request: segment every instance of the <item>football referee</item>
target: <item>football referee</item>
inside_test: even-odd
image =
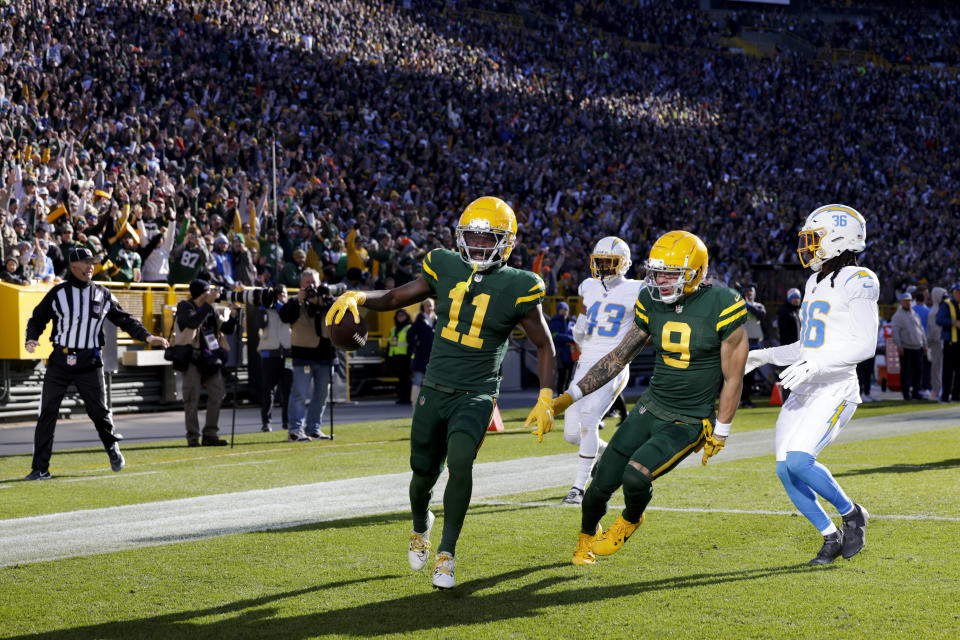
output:
[[[62,400],[70,383],[74,383],[109,457],[112,471],[119,472],[124,467],[125,461],[117,443],[123,437],[115,432],[111,412],[107,407],[101,355],[104,338],[101,325],[108,319],[136,339],[152,345],[167,346],[167,342],[163,337],[151,335],[138,320],[123,310],[109,290],[91,281],[97,259],[88,248],[76,247],[69,252],[69,273],[66,281],[55,286],[47,293],[28,321],[25,348],[32,354],[38,345],[38,340],[51,320],[54,324],[51,337],[53,348],[44,376],[39,417],[35,433],[32,470],[25,480],[42,480],[50,478],[49,467],[57,417]]]

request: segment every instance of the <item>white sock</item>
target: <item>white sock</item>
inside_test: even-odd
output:
[[[578,460],[577,475],[574,483],[574,487],[584,489],[589,478],[591,470],[595,461],[594,457],[587,458],[579,455]]]
[[[828,528],[820,532],[824,536],[830,535],[839,531],[839,530],[833,522],[831,522]]]

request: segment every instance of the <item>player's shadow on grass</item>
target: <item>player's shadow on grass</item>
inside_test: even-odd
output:
[[[887,466],[866,468],[834,473],[834,477],[868,475],[875,474],[898,473],[912,473],[932,470],[956,468],[960,467],[960,458],[952,458],[939,461],[921,464],[896,464]]]
[[[835,566],[813,569],[805,564],[714,573],[701,573],[586,588],[582,583],[584,568],[574,568],[566,562],[520,568],[485,578],[466,581],[447,593],[432,591],[426,574],[412,576],[386,575],[332,583],[238,601],[221,606],[145,618],[85,626],[12,638],[50,640],[80,640],[141,638],[176,639],[253,637],[295,639],[334,636],[365,638],[382,635],[447,630],[452,633],[455,627],[530,618],[559,607],[579,607],[632,595],[665,590],[679,590],[825,570],[834,570]],[[335,590],[378,581],[402,580],[414,578],[422,585],[422,593],[382,601],[279,618],[274,603],[292,598],[304,598],[297,608],[312,608],[307,598],[313,593],[326,592],[326,599],[340,599]],[[528,577],[543,571],[550,573],[531,583]],[[511,588],[502,588],[515,579],[524,582]],[[591,567],[585,571],[602,571],[602,567]],[[211,617],[224,618],[212,621],[203,620]]]

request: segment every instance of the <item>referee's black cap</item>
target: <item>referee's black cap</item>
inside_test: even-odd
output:
[[[94,260],[95,262],[99,262],[100,258],[96,256],[86,247],[75,247],[70,250],[69,257],[69,263],[87,260]]]

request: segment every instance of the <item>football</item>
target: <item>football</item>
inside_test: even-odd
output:
[[[347,312],[344,316],[339,324],[328,326],[330,338],[334,345],[347,351],[351,351],[362,348],[366,343],[368,336],[368,328],[365,320],[361,317],[359,323],[354,321],[354,317],[351,313]]]

